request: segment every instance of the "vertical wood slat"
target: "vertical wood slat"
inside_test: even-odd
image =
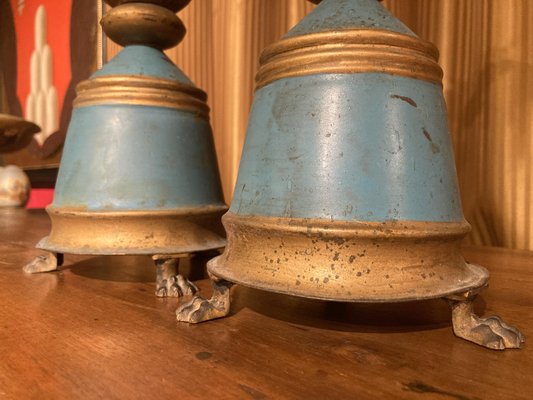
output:
[[[420,36],[437,44],[441,52],[441,64],[445,71],[444,90],[449,110],[449,116],[465,213],[474,228],[470,241],[475,243],[529,249],[533,248],[533,223],[531,210],[533,206],[533,142],[533,113],[532,96],[533,56],[532,45],[533,27],[527,22],[532,20],[532,5],[526,0],[512,0],[505,2],[457,0],[453,2],[442,0],[389,0],[383,3]]]

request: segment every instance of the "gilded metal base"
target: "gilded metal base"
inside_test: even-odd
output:
[[[197,295],[192,300],[181,305],[176,312],[178,321],[196,323],[226,316],[230,310],[230,288],[234,283],[274,292],[324,300],[363,302],[391,302],[445,298],[451,306],[453,329],[456,336],[491,349],[519,348],[525,340],[523,334],[497,317],[480,318],[473,313],[473,298],[488,285],[489,273],[482,267],[465,263],[459,252],[460,241],[469,229],[467,222],[454,224],[409,222],[366,223],[352,222],[330,222],[277,218],[244,217],[228,213],[223,219],[228,235],[228,245],[224,254],[208,262],[208,271],[213,282],[214,292],[211,299],[205,299]]]
[[[150,211],[96,212],[59,209],[48,206],[47,211],[51,219],[52,227],[50,235],[39,242],[36,247],[49,251],[46,255],[37,257],[23,268],[24,272],[31,273],[55,271],[62,262],[64,253],[95,255],[152,255],[156,266],[156,297],[177,297],[194,294],[199,290],[194,284],[178,273],[179,258],[197,252],[222,248],[226,245],[219,217],[225,212],[226,207],[213,207],[174,211]]]
[[[466,263],[460,253],[460,241],[469,230],[467,222],[449,223],[392,221],[383,223],[330,221],[309,219],[240,216],[228,212],[222,219],[228,235],[228,244],[224,253],[208,263],[208,270],[216,277],[254,288],[286,294],[326,300],[356,302],[395,302],[439,298],[485,286],[488,280],[488,273],[484,268]]]
[[[96,212],[67,209],[47,208],[52,224],[51,233],[37,244],[37,248],[59,253],[105,255],[179,254],[197,252],[225,247],[225,241],[220,223],[220,217],[227,208],[222,206],[170,211],[130,211]]]
[[[186,295],[192,295],[198,292],[198,287],[193,283],[178,273],[179,263],[180,258],[188,255],[178,255],[174,256],[162,255],[157,255],[152,257],[154,260],[156,267],[156,289],[155,293],[157,297],[180,297]]]

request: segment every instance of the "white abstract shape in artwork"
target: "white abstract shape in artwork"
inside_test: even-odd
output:
[[[59,127],[58,125],[57,112],[58,112],[57,107],[58,100],[57,99],[57,93],[56,88],[52,86],[48,88],[45,99],[46,107],[45,124],[43,127],[45,131],[49,132],[53,132],[57,131]]]
[[[52,57],[50,48],[47,44],[41,49],[40,60],[40,86],[42,90],[47,91],[52,85]]]
[[[34,26],[35,32],[34,42],[35,46],[30,59],[30,92],[26,100],[26,119],[35,123],[41,127],[41,132],[34,137],[41,146],[48,137],[59,129],[58,105],[58,99],[57,90],[53,84],[53,55],[50,46],[46,43],[47,20],[46,11],[44,5],[40,5],[35,14]]]
[[[26,119],[32,121],[36,120],[35,119],[35,96],[31,93],[27,96],[26,103]]]
[[[25,3],[25,1],[23,0],[18,0],[18,5],[17,7],[19,15],[21,15],[24,9]]]
[[[30,61],[30,93],[35,95],[40,88],[40,63],[41,65],[40,56],[40,50],[34,50],[31,56]]]
[[[43,129],[45,124],[46,106],[46,100],[45,95],[42,90],[37,93],[36,99],[35,116],[35,121],[33,121]]]
[[[35,41],[35,49],[42,49],[46,42],[46,13],[44,5],[40,5],[37,9],[35,17],[34,29]]]

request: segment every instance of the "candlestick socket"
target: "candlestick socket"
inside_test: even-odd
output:
[[[144,3],[126,3],[118,6],[112,9],[102,17],[101,24],[106,34],[115,42],[123,46],[132,45],[145,45],[160,49],[168,49],[178,44],[183,38],[186,32],[185,27],[181,21],[173,12],[166,8],[157,5]]]
[[[169,9],[175,13],[183,8],[189,4],[191,0],[147,0],[143,1],[137,0],[105,0],[106,3],[112,7],[115,7],[123,4],[130,3],[144,3],[157,5]]]

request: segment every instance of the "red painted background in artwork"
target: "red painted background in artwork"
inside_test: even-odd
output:
[[[66,91],[71,80],[70,51],[70,20],[72,4],[72,0],[11,0],[12,9],[15,25],[17,45],[17,95],[26,116],[26,99],[30,91],[30,59],[35,46],[35,34],[34,30],[35,16],[38,6],[44,5],[47,17],[46,32],[46,41],[51,49],[53,64],[53,84],[56,88],[58,97],[58,113],[61,112]]]
[[[31,190],[29,199],[26,205],[26,208],[31,209],[39,209],[44,208],[52,203],[54,193],[54,189],[46,189],[33,189]]]

